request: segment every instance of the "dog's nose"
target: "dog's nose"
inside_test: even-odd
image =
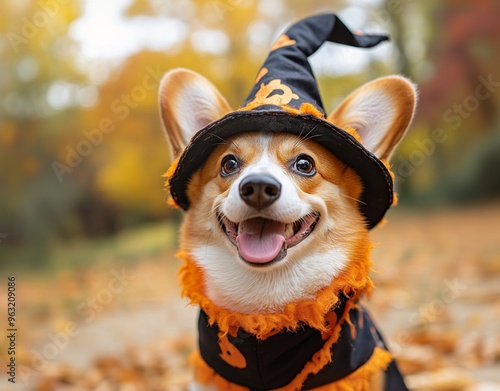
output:
[[[276,179],[269,175],[255,174],[254,175],[250,175],[241,182],[239,186],[239,192],[241,197],[245,203],[260,210],[271,205],[275,201],[279,198],[281,191],[281,184]]]

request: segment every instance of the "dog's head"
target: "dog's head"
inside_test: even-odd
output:
[[[297,136],[285,133],[272,134],[262,128],[222,141],[200,169],[192,177],[186,190],[191,206],[186,213],[181,233],[181,246],[204,272],[207,295],[214,303],[230,310],[242,313],[262,313],[278,311],[289,302],[313,297],[318,290],[329,284],[368,241],[368,232],[358,201],[362,192],[362,181],[352,169],[315,141],[314,133]],[[415,87],[403,77],[392,76],[371,81],[353,93],[326,119],[342,128],[354,130],[364,146],[381,160],[387,160],[411,122],[415,104]],[[161,115],[174,158],[182,153],[192,136],[209,123],[232,111],[226,100],[209,81],[193,71],[180,69],[169,72],[163,79],[160,92]]]

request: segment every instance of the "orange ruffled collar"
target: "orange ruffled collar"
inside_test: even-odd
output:
[[[217,324],[221,332],[225,334],[232,332],[241,327],[245,331],[254,335],[259,339],[264,339],[284,329],[292,332],[304,324],[324,332],[329,328],[325,323],[325,316],[340,300],[338,296],[342,293],[351,298],[354,303],[364,294],[369,294],[374,287],[369,275],[372,265],[370,254],[372,247],[371,243],[367,243],[356,253],[363,254],[356,259],[351,259],[346,267],[330,284],[319,291],[314,299],[304,300],[288,303],[282,312],[270,314],[250,314],[234,313],[218,306],[205,296],[205,285],[203,272],[185,250],[180,252],[176,255],[184,262],[179,271],[179,275],[182,288],[182,296],[188,298],[191,304],[199,306],[208,316],[210,325]]]

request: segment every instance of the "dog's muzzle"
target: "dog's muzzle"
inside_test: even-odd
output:
[[[285,223],[260,217],[253,218],[236,223],[231,221],[223,213],[218,213],[219,224],[232,244],[236,246],[241,259],[252,266],[267,266],[279,262],[285,258],[288,249],[298,244],[310,235],[314,229],[320,217],[318,213],[313,212],[291,223]]]
[[[261,210],[273,204],[281,195],[281,185],[275,178],[270,175],[260,174],[252,174],[242,180],[239,186],[239,193],[242,200],[248,205],[258,210]]]

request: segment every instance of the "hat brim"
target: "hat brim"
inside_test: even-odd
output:
[[[286,133],[303,136],[314,132],[314,136],[311,140],[321,145],[354,170],[361,178],[363,189],[359,202],[359,208],[366,220],[367,227],[371,229],[379,223],[393,202],[393,183],[390,173],[383,163],[374,155],[366,149],[351,135],[327,121],[309,114],[303,115],[297,115],[279,110],[269,111],[239,111],[233,112],[210,124],[198,132],[192,139],[181,155],[177,168],[169,181],[170,189],[173,199],[182,209],[187,210],[190,204],[186,191],[191,177],[207,160],[210,155],[223,140],[243,133],[254,132],[277,133]]]

